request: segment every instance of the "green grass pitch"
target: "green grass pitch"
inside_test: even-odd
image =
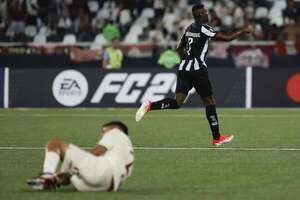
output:
[[[33,110],[0,110],[0,199],[34,200],[73,199],[128,199],[132,200],[149,199],[196,199],[245,200],[270,199],[275,200],[300,199],[300,109],[256,109],[252,110],[234,109],[219,109],[219,119],[222,132],[236,135],[234,141],[220,149],[211,148],[211,138],[209,129],[203,109],[185,109],[174,111],[159,111],[150,113],[145,119],[138,123],[134,121],[134,109],[37,109]],[[135,149],[135,166],[132,177],[125,183],[119,192],[107,193],[80,193],[69,187],[50,192],[34,192],[29,190],[25,183],[26,179],[40,172],[43,160],[44,149],[30,149],[34,147],[43,147],[47,140],[56,137],[83,147],[93,147],[97,142],[100,125],[111,120],[120,120],[125,122],[129,127],[131,137],[135,147],[167,147],[163,149]],[[5,149],[5,147],[28,147],[29,149]],[[173,149],[177,147],[182,147],[182,149]]]

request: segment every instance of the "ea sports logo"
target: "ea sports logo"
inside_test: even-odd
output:
[[[85,99],[88,93],[88,83],[86,79],[83,74],[75,70],[67,70],[59,73],[56,77],[53,82],[52,89],[53,94],[56,100],[61,104],[65,106],[71,107],[76,106],[82,103]]]

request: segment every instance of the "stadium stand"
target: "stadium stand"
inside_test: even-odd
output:
[[[41,42],[41,38],[45,36],[47,42],[60,42],[64,41],[66,35],[72,34],[76,36],[75,41],[84,42],[100,41],[99,36],[106,25],[113,24],[117,26],[121,34],[121,40],[126,43],[150,42],[167,43],[177,41],[183,30],[192,20],[190,9],[191,5],[201,1],[195,0],[82,0],[0,0],[0,42]],[[280,0],[276,1],[264,0],[203,0],[202,2],[208,9],[211,15],[211,25],[220,30],[232,30],[243,26],[246,24],[253,24],[257,30],[255,36],[241,38],[241,40],[295,40],[299,39],[300,28],[300,17],[299,2],[292,0]]]

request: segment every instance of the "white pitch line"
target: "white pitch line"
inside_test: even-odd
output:
[[[216,150],[221,151],[300,151],[300,149],[298,148],[254,148],[246,147],[248,148],[238,147],[220,147],[216,148],[212,147],[134,147],[135,150],[194,150],[205,151],[209,150],[214,151]],[[46,148],[44,147],[0,147],[0,150],[43,150]],[[84,149],[90,149],[93,147],[81,147]]]
[[[242,151],[300,151],[300,149],[296,148],[252,148],[234,147],[213,147],[136,147],[133,149],[142,150],[223,150]]]
[[[0,147],[0,150],[38,150],[45,149],[45,147]]]
[[[93,118],[98,117],[125,117],[134,118],[134,114],[40,114],[36,113],[38,114],[0,114],[0,117],[89,117]],[[300,115],[291,114],[219,114],[219,117],[240,118],[299,118],[300,120]],[[201,114],[161,114],[159,115],[155,114],[150,115],[152,114],[146,116],[149,118],[180,118],[203,117],[203,115]]]

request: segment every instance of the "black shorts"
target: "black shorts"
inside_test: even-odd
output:
[[[202,98],[210,96],[213,94],[212,89],[211,83],[209,79],[208,72],[203,70],[191,71],[183,71],[183,70],[177,72],[177,80],[176,93],[181,93],[188,94],[189,90],[193,88],[194,87],[197,92]]]

